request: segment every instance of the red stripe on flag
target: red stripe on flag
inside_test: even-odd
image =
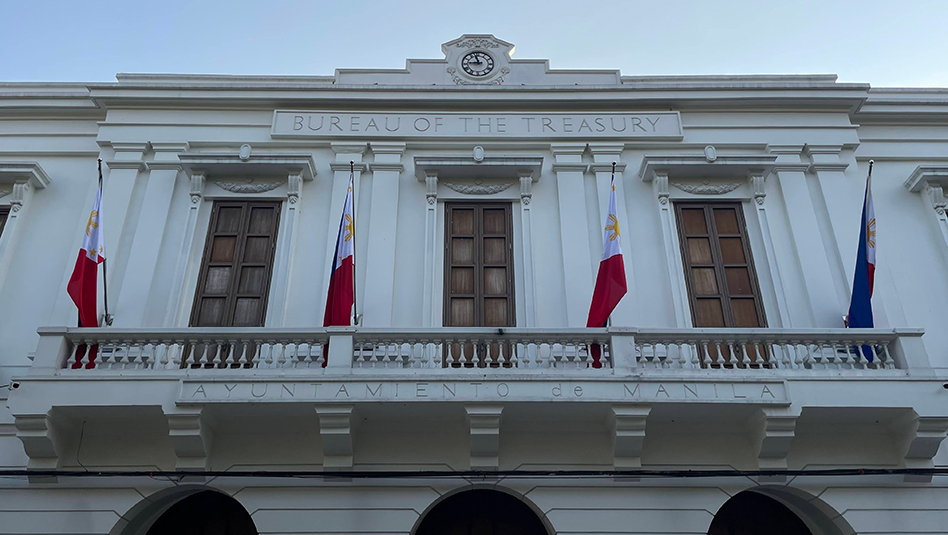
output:
[[[67,292],[79,310],[79,321],[81,327],[98,327],[97,298],[97,262],[89,258],[85,250],[80,248],[73,273],[67,285]],[[86,345],[81,345],[76,352],[76,359],[72,367],[77,369],[81,366],[80,362],[86,351]],[[94,344],[89,350],[89,361],[86,368],[93,368],[98,346]]]
[[[607,320],[618,303],[627,292],[627,284],[625,276],[624,262],[621,254],[616,254],[600,262],[598,274],[586,327],[594,327],[598,328],[605,327]],[[591,349],[593,361],[592,368],[602,368],[600,344],[592,344]]]

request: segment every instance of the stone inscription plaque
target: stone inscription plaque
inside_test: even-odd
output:
[[[242,379],[217,381],[183,380],[178,403],[183,404],[233,402],[340,402],[367,401],[404,401],[408,402],[445,401],[538,401],[547,402],[570,401],[641,402],[655,403],[668,402],[790,404],[785,383],[780,381],[732,382],[636,380],[622,381],[540,381],[471,379],[467,380],[381,380],[377,381],[347,380],[320,377],[306,380],[287,380],[277,381]]]
[[[561,139],[590,138],[638,138],[680,140],[683,136],[679,112],[642,112],[587,114],[567,114],[559,113],[537,114],[433,113],[346,113],[315,111],[298,111],[278,110],[274,113],[271,137],[313,137],[370,139],[392,137],[397,138],[430,137],[459,138],[538,138]]]

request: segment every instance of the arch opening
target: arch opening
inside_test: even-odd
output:
[[[507,493],[489,489],[474,489],[457,493],[446,498],[436,504],[427,512],[415,531],[415,535],[549,535],[539,516],[524,502]]]
[[[129,511],[110,533],[114,535],[257,535],[257,530],[251,516],[238,501],[224,493],[204,487],[181,487],[155,493]]]
[[[716,513],[707,534],[710,535],[821,535],[812,533],[805,523],[790,509],[776,500],[758,492],[744,491],[730,498]]]

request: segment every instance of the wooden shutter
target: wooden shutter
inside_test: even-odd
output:
[[[0,207],[0,236],[2,236],[3,230],[5,226],[9,213],[10,209],[7,207]]]
[[[675,203],[679,235],[694,327],[766,327],[766,321],[740,203]]]
[[[214,204],[190,322],[191,326],[213,326],[228,327],[235,326],[258,327],[264,323],[281,204],[273,202],[243,202],[219,201]]]
[[[511,205],[496,203],[451,203],[445,205],[446,215],[444,310],[444,325],[460,327],[504,327],[516,325],[514,297]]]

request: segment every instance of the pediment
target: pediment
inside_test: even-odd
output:
[[[470,88],[483,87],[612,85],[621,85],[619,70],[551,70],[547,59],[512,59],[515,45],[488,34],[466,34],[440,45],[444,58],[434,59],[407,59],[405,69],[376,70],[372,69],[336,69],[335,84],[342,85],[450,86]]]

